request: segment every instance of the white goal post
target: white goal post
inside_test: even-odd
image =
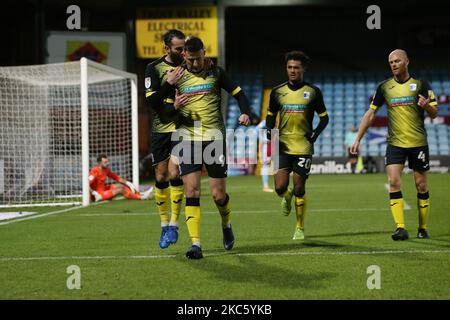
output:
[[[96,163],[96,159],[99,154],[106,154],[110,161],[110,167],[116,173],[139,187],[137,76],[83,58],[76,62],[14,67],[0,67],[0,207],[16,207],[90,204],[90,194],[88,177],[89,171]]]

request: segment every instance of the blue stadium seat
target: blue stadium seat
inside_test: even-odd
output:
[[[344,115],[345,119],[344,117],[346,123],[352,123],[357,120],[355,118],[352,114],[348,114],[347,111]]]
[[[450,154],[450,150],[448,149],[444,150],[440,150],[439,153],[439,154],[445,156],[449,156]]]
[[[330,107],[332,106],[333,107],[329,109],[333,109],[334,113],[339,112],[338,114],[343,114],[345,110],[345,105],[342,103],[338,103],[334,104],[331,104]],[[327,108],[329,107],[327,106],[326,106]]]
[[[337,103],[343,103],[344,101],[344,100],[343,96],[337,95],[334,97],[334,101],[337,105]]]
[[[334,123],[332,126],[333,130],[333,134],[336,136],[341,137],[339,136],[344,136],[344,130],[345,128],[343,123],[337,123],[339,124]]]
[[[334,113],[334,117],[339,118],[341,118],[342,119],[344,115],[344,113],[343,109],[341,110],[335,110]]]
[[[355,93],[356,96],[358,97],[366,95],[367,90],[365,89],[367,88],[361,87],[357,87]]]
[[[380,154],[380,149],[379,145],[375,144],[369,144],[368,149],[368,154],[371,156],[379,156]]]
[[[368,101],[369,100],[367,96],[365,96],[365,93],[361,93],[363,94],[358,95],[360,94],[357,95],[356,100],[357,103],[361,103],[366,104]]]
[[[337,125],[333,125],[333,136],[336,137],[343,137],[344,135],[344,126],[341,124]]]
[[[392,75],[388,72],[382,71],[381,72],[359,73],[355,72],[327,73],[317,73],[307,75],[306,81],[314,84],[322,90],[324,101],[329,113],[330,123],[327,128],[317,140],[315,146],[315,156],[346,156],[342,146],[345,134],[352,125],[358,126],[361,119],[369,107],[370,99],[379,83]],[[261,74],[243,73],[234,78],[246,92],[250,100],[252,108],[256,114],[260,114],[263,94],[263,78]],[[450,155],[449,145],[450,137],[450,126],[443,124],[439,125],[431,124],[426,124],[431,155]],[[427,71],[419,72],[426,76],[436,94],[450,94],[450,71]],[[239,114],[239,109],[236,102],[232,103],[233,99],[229,99],[227,115],[227,127],[237,127],[236,119]],[[363,139],[362,149],[366,155],[383,156],[385,152],[385,145],[370,145]],[[387,108],[383,106],[376,115],[383,117],[387,117]],[[319,122],[318,117],[314,116],[314,127]]]
[[[332,152],[332,146],[330,145],[322,145],[322,146],[320,151],[323,156],[331,156]]]
[[[439,154],[437,145],[433,144],[429,144],[429,151],[430,155],[437,155]]]
[[[356,112],[355,117],[356,115],[356,117],[359,122],[367,110],[361,109],[357,109]]]

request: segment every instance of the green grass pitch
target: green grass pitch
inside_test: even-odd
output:
[[[164,250],[159,248],[160,225],[154,201],[140,201],[120,200],[7,224],[0,224],[0,299],[291,299],[450,299],[450,174],[429,174],[431,209],[429,225],[431,240],[415,239],[418,220],[415,189],[412,175],[404,175],[402,192],[411,209],[406,211],[406,222],[411,238],[406,242],[393,242],[390,236],[394,228],[385,187],[388,178],[383,174],[370,175],[315,175],[310,177],[307,185],[308,207],[304,241],[291,241],[295,226],[295,212],[287,217],[281,216],[279,198],[274,194],[262,193],[260,177],[232,177],[228,179],[228,192],[231,198],[233,226],[236,238],[235,248],[229,253],[223,249],[220,219],[210,195],[208,180],[202,182],[202,212],[201,231],[204,259],[196,261],[187,260],[184,255],[190,244],[182,212],[179,242]],[[71,265],[78,265],[81,271],[81,290],[69,290],[66,285],[69,275],[66,268]],[[379,266],[381,273],[381,288],[369,290],[367,286],[367,268],[372,265]],[[27,211],[52,212],[62,208],[40,208]]]

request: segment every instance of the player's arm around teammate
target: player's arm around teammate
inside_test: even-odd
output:
[[[181,65],[183,61],[182,53],[185,41],[185,36],[181,31],[173,29],[168,31],[164,35],[164,41],[165,55],[146,66],[145,77],[146,102],[153,114],[152,118],[151,153],[156,182],[155,187],[155,198],[161,223],[161,234],[159,245],[163,249],[177,242],[178,236],[178,221],[181,210],[184,190],[183,183],[179,176],[178,166],[175,161],[170,161],[173,147],[172,135],[177,129],[177,109],[174,105],[175,93],[175,86],[185,72]]]
[[[182,80],[177,85],[176,103],[185,104],[180,110],[180,131],[188,132],[185,138],[179,145],[183,146],[180,164],[181,175],[185,186],[186,204],[186,222],[192,245],[185,255],[190,259],[199,259],[203,258],[200,239],[200,223],[201,219],[200,192],[201,171],[204,164],[210,178],[211,194],[220,214],[223,234],[223,245],[226,250],[231,250],[234,245],[234,236],[231,225],[231,215],[230,198],[226,191],[227,164],[226,159],[226,144],[225,127],[221,111],[221,89],[225,90],[237,99],[241,112],[238,121],[244,125],[250,124],[250,110],[248,100],[241,88],[233,83],[223,69],[205,64],[205,52],[203,43],[199,38],[193,37],[187,39],[184,51],[186,70]],[[188,97],[181,97],[184,93]]]

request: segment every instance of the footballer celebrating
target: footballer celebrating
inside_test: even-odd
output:
[[[241,88],[235,84],[221,68],[216,66],[211,67],[205,64],[205,51],[203,41],[196,37],[191,37],[186,40],[183,53],[185,61],[185,70],[183,76],[176,84],[177,90],[174,104],[180,114],[180,125],[178,131],[184,140],[177,144],[179,148],[180,172],[184,183],[186,200],[185,209],[187,227],[193,246],[185,253],[188,259],[199,259],[203,257],[200,239],[200,222],[201,218],[200,201],[200,187],[201,171],[204,164],[210,178],[211,193],[221,217],[223,236],[223,245],[226,250],[232,250],[235,240],[231,224],[231,217],[230,198],[226,191],[227,164],[226,159],[226,146],[225,127],[221,109],[221,88],[233,96],[238,102],[241,112],[239,123],[245,125],[250,123],[250,109],[248,100]],[[204,155],[211,155],[210,159]]]
[[[166,248],[171,244],[176,243],[178,238],[179,220],[184,190],[182,181],[179,177],[178,167],[173,161],[169,161],[172,147],[171,135],[176,129],[176,114],[168,105],[172,104],[175,93],[175,84],[182,75],[184,70],[180,66],[183,61],[182,52],[185,40],[185,36],[181,31],[173,29],[166,32],[164,36],[164,40],[166,55],[147,65],[145,72],[146,103],[152,109],[152,135],[151,140],[152,160],[155,171],[155,198],[161,222],[161,235],[159,244],[162,249]],[[171,216],[169,212],[169,204],[171,204]]]

